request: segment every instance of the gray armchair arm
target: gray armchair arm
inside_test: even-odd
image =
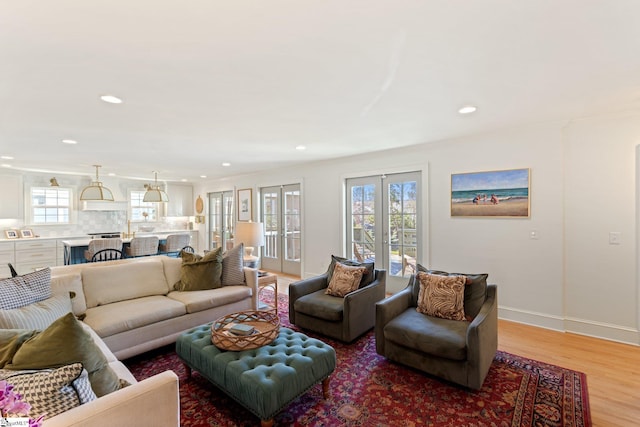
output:
[[[386,286],[386,270],[375,270],[375,278],[373,282],[366,286],[348,294],[344,298],[343,318],[345,323],[346,336],[353,337],[358,337],[373,326],[375,324],[376,308],[375,304],[385,298]]]
[[[412,287],[410,283],[409,285],[399,292],[377,303],[376,308],[375,334],[376,342],[376,352],[381,355],[384,355],[384,328],[388,322],[399,315],[411,306],[412,292]]]
[[[295,282],[289,285],[289,318],[291,323],[295,323],[295,315],[294,304],[296,300],[305,295],[307,295],[327,287],[328,285],[327,281],[328,275],[324,274]]]
[[[497,287],[494,283],[487,286],[487,295],[479,313],[471,323],[467,331],[467,342],[468,362],[471,366],[468,375],[476,377],[468,379],[469,387],[476,389],[480,388],[484,379],[495,356],[497,349],[498,308],[497,297]]]

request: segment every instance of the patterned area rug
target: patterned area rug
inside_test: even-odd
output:
[[[277,426],[486,426],[590,426],[591,422],[585,374],[498,351],[481,391],[470,391],[389,361],[375,353],[375,340],[372,330],[350,346],[310,333],[306,334],[321,339],[334,347],[338,358],[337,368],[331,378],[331,399],[323,400],[320,384],[313,388],[275,417]],[[172,345],[124,361],[138,381],[168,369],[172,370],[180,377],[181,426],[260,426],[258,418],[221,392],[196,372],[189,378]],[[293,329],[288,320],[288,302],[286,296],[279,295],[278,305],[282,324]],[[263,292],[263,300],[273,299],[273,293]]]

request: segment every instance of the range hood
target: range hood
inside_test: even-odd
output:
[[[114,197],[114,201],[80,201],[80,209],[84,211],[126,211],[128,208],[128,199],[124,195],[120,187],[118,180],[111,178],[101,178],[100,181],[102,182],[103,186],[108,188],[112,193]]]

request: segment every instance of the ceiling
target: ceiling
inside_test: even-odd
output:
[[[132,0],[52,1],[17,0],[0,2],[0,155],[12,157],[0,163],[13,169],[94,175],[93,163],[103,165],[100,173],[149,180],[157,170],[160,179],[195,182],[260,170],[441,140],[522,124],[573,119],[607,112],[640,109],[640,2],[636,0],[482,0],[411,1],[397,0],[318,0],[168,1]],[[123,104],[106,104],[98,98],[105,93],[123,98]],[[476,113],[462,116],[456,111],[467,103],[479,107]],[[75,146],[61,143],[63,139],[76,140]]]

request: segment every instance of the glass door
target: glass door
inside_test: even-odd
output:
[[[233,220],[234,216],[233,211],[234,202],[233,191],[225,191],[225,192],[208,193],[209,203],[209,249],[215,249],[222,246],[224,252],[233,247],[233,232],[234,224]]]
[[[300,188],[299,184],[292,184],[283,186],[265,187],[260,189],[261,199],[261,213],[265,231],[265,244],[261,258],[261,264],[262,268],[298,276],[302,273],[300,264],[301,256],[301,211]]]
[[[407,285],[407,278],[415,272],[417,260],[421,253],[420,230],[420,172],[405,173],[347,179],[347,255],[352,259],[362,261],[374,261],[377,268],[387,269],[387,288],[394,293]]]

